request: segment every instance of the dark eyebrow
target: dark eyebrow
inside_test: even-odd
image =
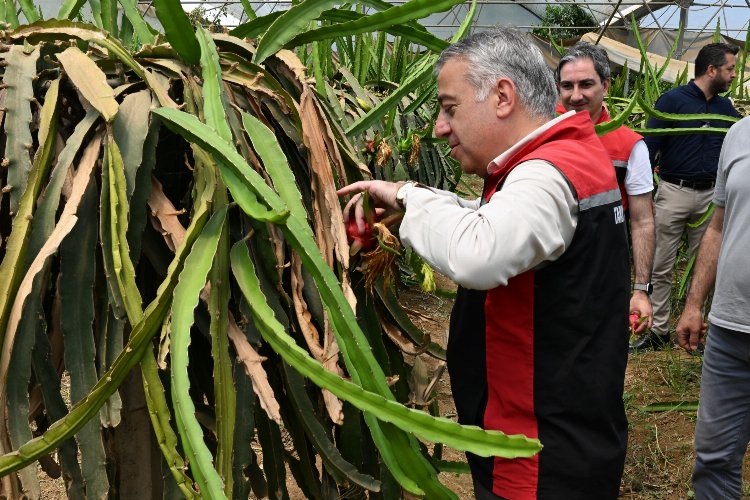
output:
[[[440,106],[441,105],[447,100],[449,101],[451,100],[455,100],[455,98],[449,95],[440,94],[442,95],[438,95],[437,100]]]
[[[596,80],[592,78],[587,78],[589,79],[586,79],[575,81],[580,84],[589,83],[595,83]],[[571,80],[562,80],[561,79],[560,84],[570,84],[575,82]]]

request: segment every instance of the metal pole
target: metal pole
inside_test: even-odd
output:
[[[676,57],[682,61],[684,53],[683,50],[683,42],[685,33],[685,29],[688,25],[688,17],[689,5],[684,5],[680,7],[680,25],[682,29],[680,30],[676,50]]]
[[[618,3],[612,11],[609,17],[606,22],[602,27],[598,35],[595,45],[597,45],[601,39],[605,31],[611,22],[614,16],[617,12],[623,0],[618,0]]]

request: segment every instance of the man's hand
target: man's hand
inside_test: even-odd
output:
[[[700,308],[686,305],[680,318],[676,330],[678,344],[684,349],[689,352],[696,351],[703,342],[708,325],[704,323]]]
[[[639,335],[651,328],[653,320],[653,315],[650,297],[644,291],[636,290],[633,294],[630,301],[630,314],[637,314],[641,318],[646,318],[635,327],[634,332],[635,334]]]
[[[354,194],[344,209],[344,221],[347,222],[351,216],[352,212],[356,222],[359,234],[362,234],[365,230],[365,216],[363,204],[363,197],[361,193],[368,192],[371,200],[379,215],[385,212],[390,211],[399,210],[400,208],[396,198],[397,191],[404,183],[398,183],[376,180],[370,181],[360,181],[346,186],[337,191],[337,196],[342,196]]]

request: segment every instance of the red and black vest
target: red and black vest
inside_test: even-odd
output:
[[[614,167],[623,202],[624,209],[628,210],[628,198],[624,183],[626,177],[629,159],[634,146],[638,141],[644,138],[624,125],[617,129],[600,136],[599,138],[608,154]],[[596,124],[607,122],[611,120],[607,110],[604,106],[602,112]]]
[[[578,201],[578,223],[570,246],[556,261],[544,263],[509,280],[508,284],[488,291],[459,289],[451,317],[448,347],[448,368],[460,423],[539,438],[544,448],[536,457],[519,459],[488,458],[467,454],[474,478],[498,496],[509,499],[616,499],[624,464],[628,428],[622,399],[627,350],[627,321],[629,298],[629,271],[624,216],[617,183],[605,150],[594,132],[588,113],[579,113],[550,128],[528,144],[496,172],[485,179],[484,200],[501,190],[508,173],[528,160],[539,159],[551,163],[566,177]]]
[[[623,206],[627,212],[628,207],[628,198],[624,183],[626,178],[629,159],[633,148],[638,141],[644,138],[624,125],[617,129],[601,136],[599,138],[609,156],[614,168],[619,188],[620,188]],[[597,125],[612,120],[605,106],[602,106],[602,112],[595,125]],[[559,101],[556,106],[556,113],[563,114],[568,111]]]

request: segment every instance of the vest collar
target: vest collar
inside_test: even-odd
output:
[[[595,125],[606,122],[611,121],[611,119],[607,109],[606,106],[602,105],[602,110],[599,118],[596,122]]]
[[[487,172],[491,176],[503,175],[522,158],[537,148],[542,144],[552,140],[581,138],[594,133],[589,113],[584,111],[580,112],[569,111],[536,129],[492,161],[487,168]]]
[[[566,119],[571,117],[577,113],[574,111],[569,111],[542,125],[523,138],[493,160],[487,167],[487,171],[490,175],[502,169],[507,164],[507,160],[515,156],[518,152],[526,149],[526,146],[552,128]]]

